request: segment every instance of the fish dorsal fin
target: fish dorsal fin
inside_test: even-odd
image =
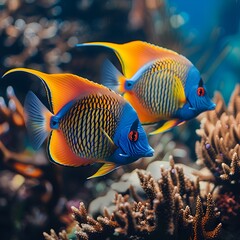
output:
[[[69,146],[68,145],[61,131],[57,130],[55,130],[51,132],[51,133],[48,144],[48,153],[51,160],[55,163],[66,166],[74,166],[72,167],[84,166],[95,163],[94,162],[94,160],[82,158],[73,153]]]
[[[50,92],[50,96],[48,96],[48,99],[52,105],[53,113],[55,114],[60,111],[62,107],[72,100],[78,98],[79,96],[83,97],[89,94],[98,92],[101,88],[101,91],[107,90],[102,86],[79,76],[71,74],[66,73],[52,74],[48,74],[35,70],[24,68],[15,68],[5,73],[3,77],[11,73],[16,72],[22,72],[29,73],[37,77],[46,85]]]
[[[93,42],[81,44],[76,45],[79,47],[86,46],[103,46],[111,49],[114,50],[120,61],[122,66],[125,77],[129,79],[142,67],[147,63],[157,59],[159,59],[163,57],[177,57],[182,56],[177,53],[173,51],[146,42],[138,41],[134,41],[123,44],[119,44],[106,42]],[[188,61],[187,58],[186,61]]]

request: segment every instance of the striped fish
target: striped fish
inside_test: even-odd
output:
[[[95,163],[96,162],[104,164],[94,175],[88,178],[103,176],[121,165],[128,164],[137,160],[142,157],[153,156],[153,149],[149,146],[146,134],[139,120],[136,112],[128,102],[118,94],[103,86],[92,82],[88,80],[72,74],[47,74],[34,70],[22,68],[18,68],[9,71],[4,76],[14,72],[24,72],[32,74],[40,78],[43,82],[47,91],[51,109],[51,111],[46,108],[33,92],[28,92],[24,105],[26,126],[28,130],[34,149],[38,149],[42,144],[45,139],[49,136],[48,145],[48,154],[51,161],[66,166],[82,166]]]
[[[150,134],[155,134],[169,130],[173,127],[195,117],[202,112],[215,109],[215,104],[211,101],[198,71],[192,63],[186,58],[173,51],[144,42],[138,41],[135,41],[123,44],[118,44],[103,42],[98,42],[78,44],[77,47],[90,46],[103,46],[114,50],[122,64],[124,76],[108,61],[104,63],[102,80],[103,84],[122,94],[126,100],[128,100],[137,112],[140,120],[142,124],[165,123],[160,127]]]

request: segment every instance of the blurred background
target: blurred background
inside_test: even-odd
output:
[[[200,71],[208,89],[209,94],[212,98],[215,91],[220,91],[227,103],[235,85],[239,83],[240,69],[240,1],[236,0],[224,1],[215,0],[209,1],[145,0],[73,0],[69,1],[57,0],[0,0],[0,75],[15,67],[24,67],[36,69],[49,73],[68,72],[83,76],[94,81],[99,82],[101,66],[105,58],[109,58],[120,70],[120,65],[117,59],[111,51],[97,47],[82,49],[74,48],[77,43],[96,41],[105,41],[123,43],[134,40],[141,40],[174,50],[183,55],[193,62]],[[15,75],[3,80],[0,89],[1,94],[0,103],[0,148],[1,152],[0,165],[0,239],[42,239],[42,232],[47,231],[51,228],[60,229],[70,223],[69,214],[70,205],[78,205],[81,200],[88,206],[93,199],[106,193],[113,182],[119,179],[123,174],[137,168],[145,168],[150,160],[144,159],[129,166],[124,167],[100,179],[84,180],[97,169],[89,167],[81,169],[64,168],[51,164],[47,159],[44,148],[37,153],[32,150],[27,137],[22,115],[22,102],[27,91],[31,89],[39,93],[44,99],[44,90],[40,83],[24,76],[17,79]],[[199,127],[199,121],[193,120],[169,132],[150,139],[155,148],[156,154],[150,161],[165,159],[171,154],[179,161],[194,167],[196,157],[194,149],[197,138],[194,130]]]

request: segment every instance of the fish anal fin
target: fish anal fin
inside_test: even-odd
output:
[[[97,177],[103,176],[109,173],[118,167],[116,164],[110,162],[106,162],[108,163],[105,163],[100,167],[96,173],[86,179],[89,179]]]
[[[16,68],[9,71],[3,75],[3,77],[11,73],[23,72],[31,74],[37,77],[44,82],[46,87],[50,90],[51,96],[48,96],[49,101],[51,101],[52,106],[54,114],[58,113],[63,106],[74,99],[78,98],[79,96],[83,97],[91,93],[96,93],[100,88],[103,92],[104,87],[86,79],[76,75],[67,73],[51,74],[44,73],[36,70],[24,68]]]
[[[78,167],[79,166],[84,166],[95,163],[94,162],[94,160],[79,157],[73,152],[72,151],[68,145],[61,130],[53,130],[49,139],[48,148],[48,152],[49,156],[53,162],[61,165],[68,166]]]
[[[149,134],[149,135],[153,135],[168,131],[169,130],[178,125],[183,124],[181,123],[183,122],[178,119],[174,119],[170,120],[164,123],[161,127],[154,131],[150,133]]]

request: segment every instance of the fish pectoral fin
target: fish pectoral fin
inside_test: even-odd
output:
[[[174,76],[175,82],[175,84],[173,84],[173,88],[172,90],[174,94],[174,96],[177,100],[178,99],[180,109],[182,106],[183,108],[183,106],[186,102],[186,98],[184,88],[180,78],[178,76]]]
[[[116,164],[108,162],[109,163],[102,164],[104,165],[100,167],[102,168],[98,169],[98,171],[96,173],[86,179],[89,179],[97,177],[103,176],[109,173],[115,169],[119,167],[119,166],[116,165]]]
[[[89,165],[94,163],[94,160],[84,158],[80,158],[82,157],[76,155],[70,148],[67,143],[64,137],[62,132],[59,130],[53,130],[50,136],[48,144],[48,153],[51,160],[55,163],[60,165],[76,167]]]
[[[178,119],[172,119],[174,120],[170,120],[164,123],[161,127],[154,131],[150,133],[149,134],[149,135],[153,135],[161,133],[169,130],[176,126],[182,124],[180,123],[184,123]]]
[[[112,149],[116,150],[118,148],[115,144],[112,139],[106,132],[103,128],[100,128],[104,135],[105,136],[106,136],[110,144]]]

